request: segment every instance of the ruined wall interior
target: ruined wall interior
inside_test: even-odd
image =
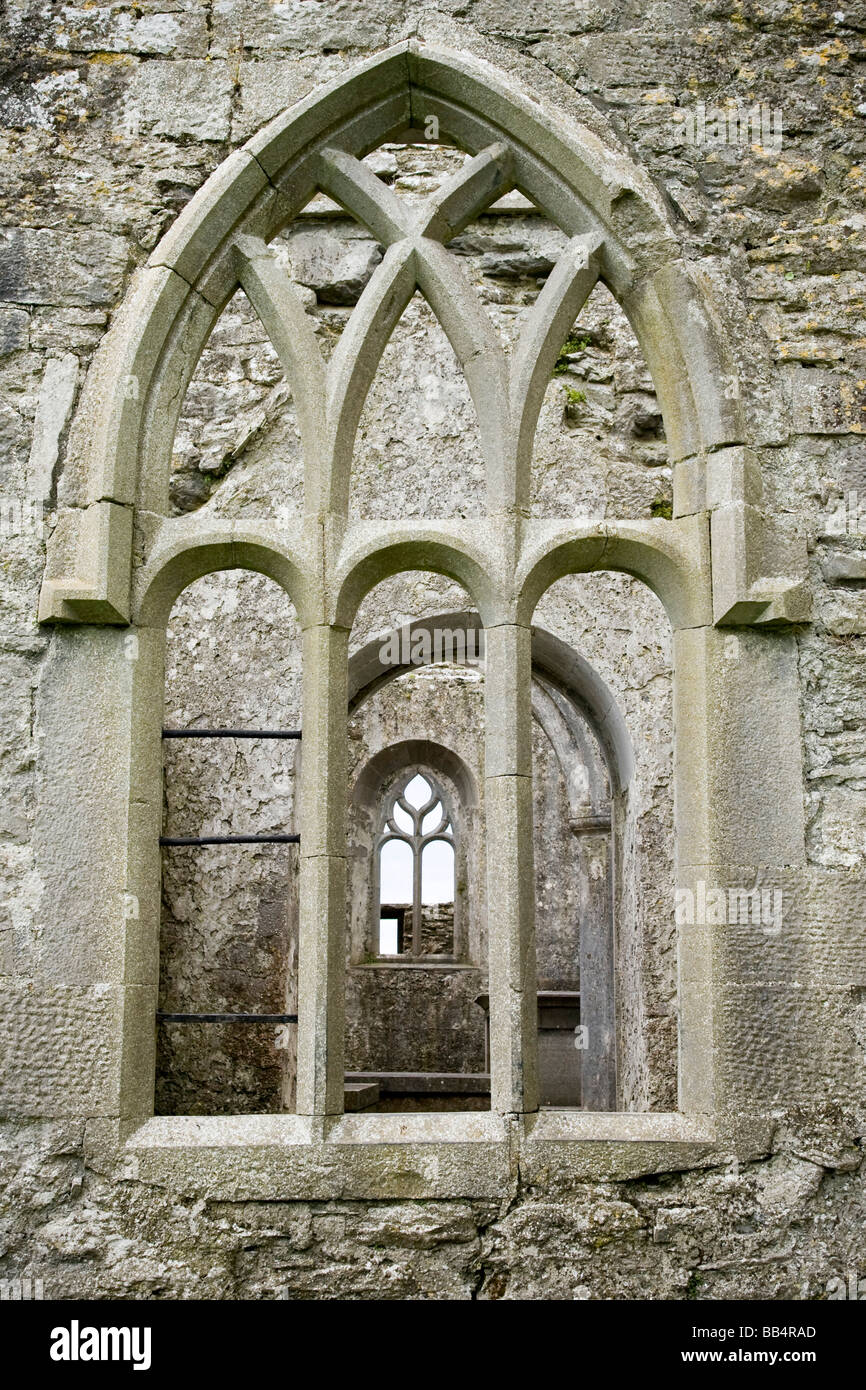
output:
[[[4,1037],[0,1278],[38,1275],[52,1296],[138,1299],[821,1299],[852,1268],[866,1275],[864,1049],[866,1049],[866,446],[864,444],[864,6],[659,3],[10,3],[5,20],[0,231],[0,1030]],[[255,300],[284,283],[326,364],[410,237],[437,243],[454,286],[470,287],[511,364],[582,236],[594,271],[579,309],[565,320],[540,396],[523,489],[498,500],[493,445],[499,402],[479,411],[473,370],[493,359],[468,319],[444,323],[418,285],[349,393],[348,495],[310,488],[314,409],[285,364],[296,361]],[[576,140],[598,177],[588,177],[563,227],[526,189],[499,184],[453,231],[397,226],[393,203],[349,210],[366,175],[413,216],[506,157],[423,126],[428,96],[460,108],[473,81],[506,85],[524,103],[509,157],[546,171],[554,162],[544,139]],[[454,815],[454,907],[425,909],[436,959],[383,957],[377,939],[377,861],[383,810],[396,778],[429,775]],[[393,47],[410,74],[407,115],[345,149],[359,153],[365,174],[332,168],[293,208],[295,165],[279,168],[263,135],[256,156],[265,193],[234,190],[250,176],[244,144]],[[136,303],[167,325],[158,350],[145,349],[158,386],[146,389],[137,369],[109,387],[113,346],[136,332]],[[761,109],[773,118],[760,140],[696,134],[695,112]],[[768,890],[769,914],[717,921],[705,911],[706,887]],[[482,642],[479,660],[405,658],[413,635],[454,632]],[[302,730],[302,740],[158,739],[165,728]],[[300,834],[300,842],[161,847],[156,837]],[[182,1024],[153,1012],[287,1015],[288,1022]],[[142,411],[133,434],[117,426],[116,477],[94,483],[115,420]],[[528,155],[525,109],[538,112],[538,150]],[[496,856],[503,843],[519,845],[522,876]],[[358,87],[363,120],[387,88]]]

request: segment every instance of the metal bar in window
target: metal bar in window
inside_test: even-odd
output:
[[[254,1014],[214,1013],[173,1013],[157,1011],[156,1020],[161,1023],[244,1023],[275,1024],[298,1023],[298,1014]]]
[[[273,730],[207,729],[191,728],[185,729],[163,728],[162,733],[162,738],[251,738],[300,740],[302,736],[301,730]]]
[[[275,834],[258,834],[226,836],[178,837],[160,836],[159,841],[160,846],[181,847],[222,844],[248,844],[267,843],[296,844],[300,842],[300,833]]]

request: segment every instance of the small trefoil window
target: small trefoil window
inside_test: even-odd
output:
[[[382,827],[378,842],[378,907],[376,953],[380,956],[453,956],[454,949],[455,860],[453,818],[445,796],[431,775],[411,771],[390,791],[383,809]]]

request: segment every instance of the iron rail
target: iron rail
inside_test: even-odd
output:
[[[275,1024],[298,1023],[298,1014],[262,1014],[204,1013],[174,1013],[157,1011],[156,1016],[157,1021],[163,1023],[244,1023]]]
[[[191,728],[185,729],[163,728],[162,733],[162,738],[253,738],[295,740],[301,739],[302,733],[300,729],[286,730],[266,730],[256,729],[252,730],[232,729],[207,729]]]
[[[275,833],[273,834],[256,834],[228,836],[177,837],[169,836],[160,836],[159,841],[161,846],[178,847],[195,846],[217,844],[246,844],[267,843],[296,844],[300,842],[300,835],[296,833]]]

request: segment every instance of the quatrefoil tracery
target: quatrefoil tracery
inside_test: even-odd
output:
[[[464,269],[443,245],[513,186],[510,151],[500,142],[479,153],[420,206],[403,202],[360,160],[342,150],[326,148],[318,157],[318,186],[367,227],[386,248],[327,364],[301,301],[263,240],[242,234],[235,241],[238,278],[271,338],[294,394],[305,460],[305,505],[307,513],[347,515],[354,442],[363,407],[388,340],[417,288],[429,303],[462,366],[477,415],[486,473],[489,512],[528,509],[532,451],[537,419],[555,359],[570,328],[598,279],[598,236],[572,237],[532,306],[515,349],[507,354]]]

